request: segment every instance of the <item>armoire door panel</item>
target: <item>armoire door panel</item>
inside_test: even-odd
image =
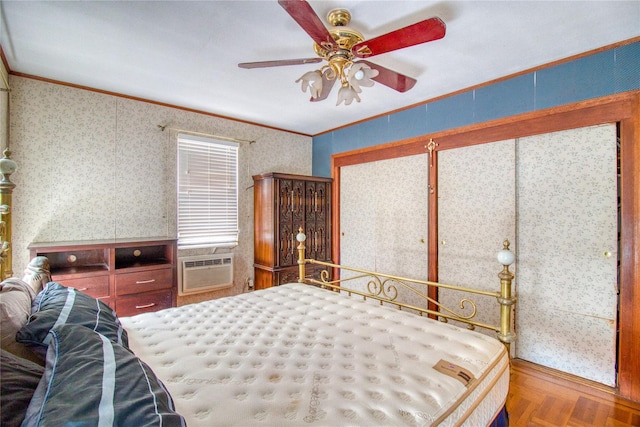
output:
[[[276,265],[283,266],[295,265],[297,262],[297,242],[296,238],[299,228],[303,226],[301,222],[289,222],[285,224],[280,223],[278,246],[278,257]]]
[[[305,222],[326,222],[327,214],[327,207],[329,206],[327,197],[330,196],[330,190],[327,190],[329,186],[325,183],[308,182],[306,186],[306,211]]]
[[[304,196],[305,192],[304,185],[304,181],[290,180],[278,180],[279,194],[279,213],[281,221],[288,221],[290,220],[302,222],[304,214]]]
[[[311,181],[306,183],[305,210],[305,233],[307,236],[307,253],[308,257],[324,261],[331,259],[331,244],[330,203],[331,189],[330,184],[323,182],[315,182]]]
[[[278,218],[280,223],[288,223],[292,220],[293,188],[293,184],[292,180],[283,179],[276,181],[278,198],[278,202],[277,204],[278,208],[277,212],[278,214]]]
[[[306,205],[305,200],[305,181],[293,180],[293,186],[292,193],[291,208],[294,222],[300,223],[304,222],[305,209]]]
[[[306,227],[307,243],[306,241],[307,257],[310,258],[320,260],[326,260],[331,258],[327,256],[330,251],[330,240],[328,237],[328,231],[325,223],[307,223]]]

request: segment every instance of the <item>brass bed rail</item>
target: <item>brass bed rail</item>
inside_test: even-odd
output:
[[[498,260],[503,266],[503,270],[497,275],[500,279],[500,290],[495,292],[481,290],[442,283],[420,280],[365,270],[332,263],[305,258],[305,245],[306,237],[301,229],[297,237],[299,243],[298,248],[299,282],[318,285],[323,288],[346,293],[350,295],[354,294],[379,301],[381,305],[385,303],[416,311],[421,315],[425,314],[436,316],[443,321],[453,320],[465,323],[472,329],[478,327],[495,331],[499,340],[504,343],[509,351],[511,342],[515,341],[516,336],[511,327],[511,313],[516,300],[512,293],[512,283],[515,275],[509,271],[509,267],[515,259],[514,255],[509,249],[509,242],[505,239],[502,250],[498,254]],[[474,320],[477,313],[476,302],[466,297],[462,298],[459,303],[460,309],[471,306],[471,314],[462,314],[451,308],[444,305],[415,288],[414,285],[423,285],[458,291],[468,294],[495,297],[500,307],[500,325],[492,325]],[[357,273],[354,277],[331,279],[328,270],[321,270],[320,275],[320,280],[306,276],[305,264],[316,264],[332,269]],[[405,303],[397,300],[398,294],[398,286],[418,296],[427,302],[436,306],[438,311]],[[363,278],[368,279],[367,286],[367,292],[348,288],[342,285],[346,282]]]

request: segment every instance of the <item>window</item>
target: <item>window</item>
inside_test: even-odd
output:
[[[238,143],[184,134],[178,134],[178,180],[178,247],[183,248],[230,246],[238,245]]]

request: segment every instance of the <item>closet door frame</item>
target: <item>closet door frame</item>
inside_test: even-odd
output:
[[[340,178],[340,168],[345,166],[424,153],[429,153],[429,142],[433,140],[437,144],[429,157],[429,178],[430,194],[428,219],[429,225],[429,280],[437,281],[438,262],[437,227],[437,153],[440,151],[503,140],[609,123],[620,123],[620,192],[621,196],[620,219],[620,269],[618,387],[613,391],[620,396],[640,403],[640,382],[634,380],[640,377],[640,341],[634,338],[640,335],[640,310],[633,310],[640,306],[640,90],[599,98],[435,133],[381,145],[335,154],[330,158],[333,182],[333,227],[332,251],[335,262],[340,263],[340,226],[339,222]],[[430,296],[437,297],[435,292]]]

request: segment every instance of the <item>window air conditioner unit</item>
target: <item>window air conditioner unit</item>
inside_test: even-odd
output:
[[[187,295],[228,288],[233,285],[233,254],[216,254],[199,256],[179,258],[178,286],[178,295]]]

